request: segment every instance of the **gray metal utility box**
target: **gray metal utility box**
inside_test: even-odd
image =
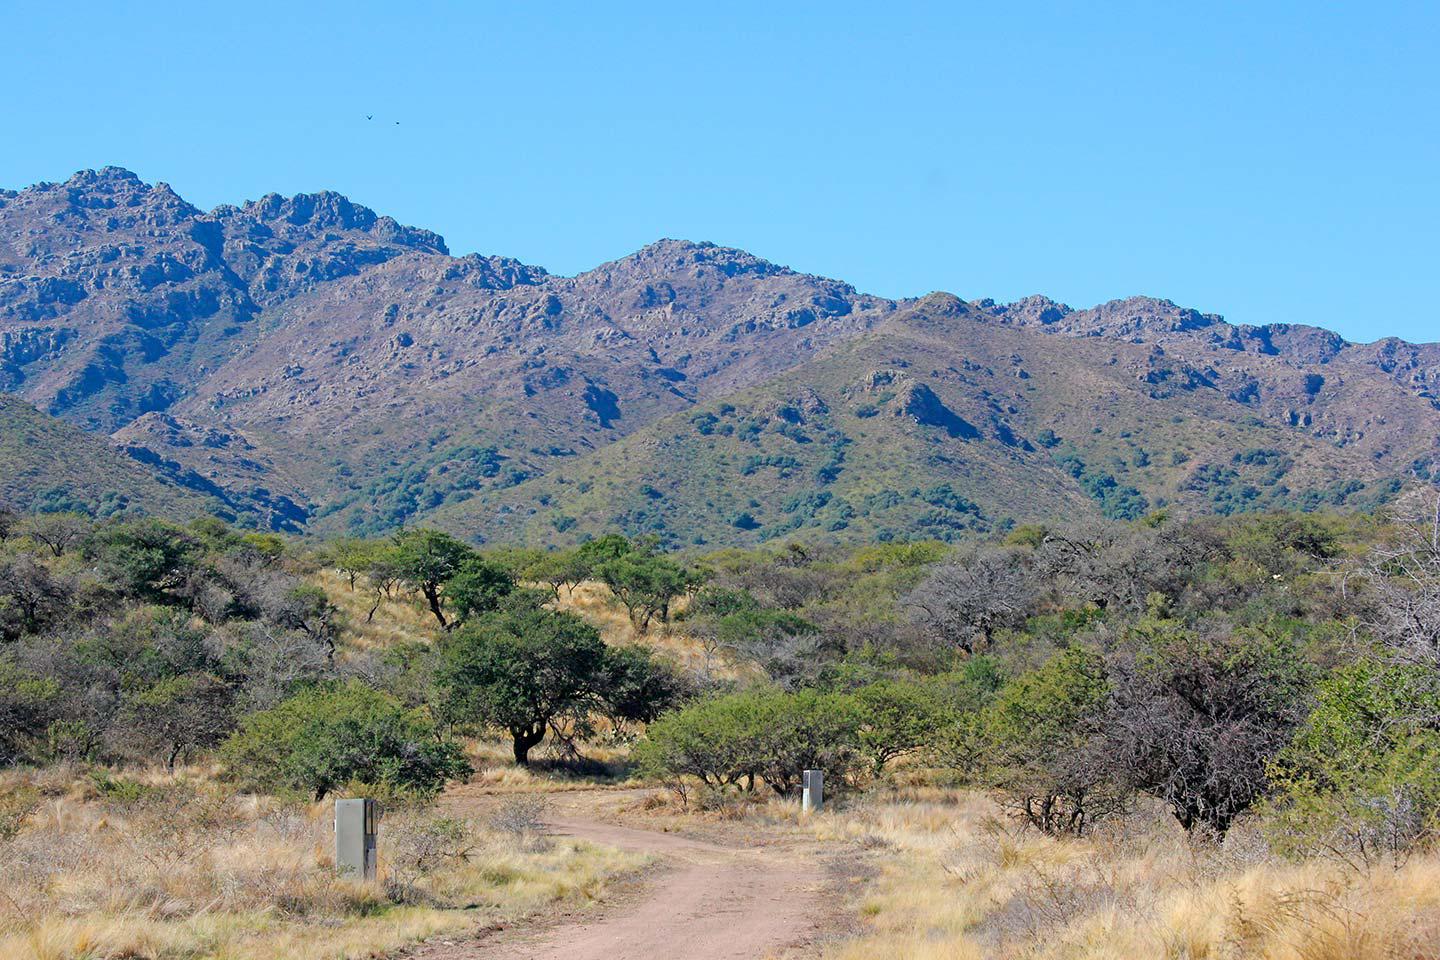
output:
[[[802,779],[802,809],[806,812],[820,812],[823,808],[824,803],[823,782],[823,771],[816,769],[803,770]]]
[[[341,876],[357,880],[372,881],[376,876],[376,802],[372,799],[338,799],[335,805],[335,821],[336,869]]]

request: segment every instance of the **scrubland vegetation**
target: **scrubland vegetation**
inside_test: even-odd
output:
[[[862,932],[826,945],[830,957],[1433,957],[1440,937],[1440,719],[1440,513],[1417,502],[1411,516],[1280,514],[1184,519],[1154,513],[1137,521],[1069,528],[1021,527],[981,544],[891,543],[856,549],[807,545],[677,556],[612,534],[569,551],[479,550],[435,530],[318,544],[236,532],[219,523],[43,514],[0,522],[0,865],[0,955],[30,957],[357,956],[602,894],[608,881],[638,868],[638,858],[539,835],[539,796],[562,789],[625,784],[654,791],[631,815],[683,826],[734,825],[811,838],[861,858],[873,875],[851,892]],[[328,858],[328,798],[362,793],[384,801],[383,876],[374,887],[337,880]],[[824,768],[833,802],[822,816],[802,820],[793,799],[802,769]],[[495,816],[466,819],[436,797],[466,779],[498,797]]]

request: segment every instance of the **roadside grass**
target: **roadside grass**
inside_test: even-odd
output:
[[[922,789],[859,798],[807,822],[807,830],[820,841],[853,843],[870,852],[880,876],[855,907],[865,930],[859,938],[829,946],[820,955],[827,960],[931,960],[943,957],[994,960],[1229,960],[1382,960],[1440,958],[1440,855],[1419,855],[1400,868],[1377,868],[1362,874],[1328,861],[1287,862],[1271,855],[1254,824],[1239,824],[1223,844],[1192,843],[1161,809],[1147,808],[1081,839],[1051,839],[1000,817],[994,804],[981,794]]]
[[[361,885],[335,877],[331,853],[330,804],[287,805],[269,797],[234,795],[199,768],[164,774],[156,771],[97,777],[81,770],[11,771],[0,777],[0,796],[20,798],[25,807],[18,829],[0,838],[0,956],[10,960],[94,960],[123,957],[327,960],[378,956],[432,935],[454,935],[544,912],[559,903],[579,904],[600,898],[612,880],[640,869],[645,858],[566,838],[523,837],[485,821],[457,821],[441,810],[396,810],[381,819],[379,882]]]
[[[882,787],[835,797],[824,814],[803,815],[796,800],[763,796],[701,799],[697,791],[686,808],[667,790],[633,802],[622,813],[633,824],[734,837],[811,838],[836,855],[860,857],[867,879],[844,885],[859,932],[784,955],[789,960],[810,957],[835,960],[1440,960],[1440,852],[1418,854],[1401,867],[1377,867],[1362,873],[1328,860],[1287,861],[1271,854],[1255,823],[1239,823],[1222,845],[1190,841],[1164,810],[1148,805],[1084,838],[1054,839],[1016,824],[984,793],[925,785],[918,775],[916,785]]]

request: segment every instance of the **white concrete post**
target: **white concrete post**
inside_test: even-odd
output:
[[[820,769],[803,771],[802,780],[803,789],[802,796],[802,812],[820,812],[823,808],[824,799],[823,792],[823,773]]]
[[[373,799],[337,799],[335,803],[335,863],[338,874],[349,879],[371,881],[376,878],[376,805]]]

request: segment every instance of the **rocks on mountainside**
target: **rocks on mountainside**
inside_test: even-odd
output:
[[[312,513],[303,493],[285,480],[285,471],[243,434],[152,411],[117,431],[111,438],[119,449],[179,487],[213,498],[234,514],[272,530],[301,532]]]
[[[1387,341],[1360,346],[1301,323],[1249,328],[1157,298],[1131,297],[1080,311],[1038,295],[1004,305],[940,293],[897,303],[715,244],[665,240],[571,278],[505,257],[452,256],[440,235],[396,222],[333,192],[264,198],[204,213],[161,185],[113,167],[0,195],[0,386],[69,421],[106,434],[167,484],[197,491],[248,521],[279,528],[374,530],[423,519],[520,510],[543,516],[534,499],[594,501],[592,493],[546,486],[636,435],[636,456],[676,456],[692,442],[656,425],[702,416],[710,444],[738,444],[709,485],[741,482],[724,471],[785,472],[786,499],[773,507],[789,519],[741,527],[715,520],[726,539],[749,541],[822,521],[837,535],[854,504],[831,489],[875,443],[904,443],[911,473],[929,483],[895,495],[933,511],[962,507],[952,531],[971,530],[991,502],[1020,510],[1005,485],[1025,490],[1035,475],[1113,514],[1146,499],[1230,510],[1299,497],[1344,464],[1362,486],[1429,462],[1440,394],[1440,346]],[[1127,420],[1130,437],[1108,437],[1102,424],[1124,403],[1172,418],[1198,417],[1225,445],[1304,446],[1290,466],[1258,453],[1243,464],[1209,463],[1198,487],[1182,450],[1171,465],[1154,463],[1163,424]],[[596,501],[590,508],[633,530],[658,522],[655,497],[630,508]],[[698,491],[677,509],[698,532],[716,499]],[[822,360],[842,365],[835,390],[805,381]],[[883,340],[897,352],[840,362]],[[894,378],[884,388],[854,386],[880,369]],[[736,512],[765,519],[768,507],[738,503]],[[754,450],[773,427],[780,447]],[[867,412],[890,410],[885,430]],[[752,409],[743,424],[723,410]]]

